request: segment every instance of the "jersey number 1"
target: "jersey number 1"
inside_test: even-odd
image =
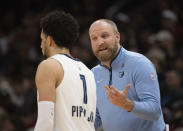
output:
[[[80,74],[80,79],[82,80],[83,84],[83,88],[84,96],[83,100],[84,104],[87,104],[87,90],[86,83],[85,76]]]

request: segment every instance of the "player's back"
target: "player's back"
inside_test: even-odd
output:
[[[54,123],[55,123],[54,127],[54,131],[94,131],[94,124],[96,108],[96,86],[93,74],[82,62],[73,59],[68,56],[60,54],[58,54],[51,57],[55,59],[60,62],[63,68],[64,72],[64,76],[62,81],[56,90],[56,98]]]

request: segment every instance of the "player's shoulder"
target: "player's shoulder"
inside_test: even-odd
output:
[[[37,72],[53,72],[54,70],[57,71],[58,69],[62,69],[62,65],[56,60],[51,58],[47,58],[49,59],[44,60],[38,65]]]
[[[42,61],[39,65],[37,69],[36,75],[35,77],[36,83],[42,81],[42,80],[47,81],[49,78],[49,80],[52,79],[58,79],[64,75],[64,73],[62,65],[58,63],[55,59],[49,58],[47,59]]]
[[[90,74],[94,74],[93,73],[90,68],[88,68],[86,64],[85,65],[82,61],[78,61],[79,64],[82,69],[85,69],[83,70]]]
[[[51,68],[55,66],[58,66],[59,64],[59,62],[57,60],[50,58],[47,59],[42,61],[38,66],[38,68]]]

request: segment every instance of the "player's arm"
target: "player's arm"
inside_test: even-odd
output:
[[[61,66],[56,60],[52,59],[48,59],[40,63],[37,70],[35,79],[38,92],[39,99],[38,100],[38,117],[35,129],[34,131],[52,131],[54,123],[53,124],[54,116],[54,107],[56,99],[56,86],[60,83],[63,76],[63,70]],[[60,73],[62,75],[57,75]]]

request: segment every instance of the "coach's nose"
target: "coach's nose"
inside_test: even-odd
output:
[[[98,38],[98,40],[97,45],[100,46],[104,44],[105,43],[103,39],[102,38]]]

